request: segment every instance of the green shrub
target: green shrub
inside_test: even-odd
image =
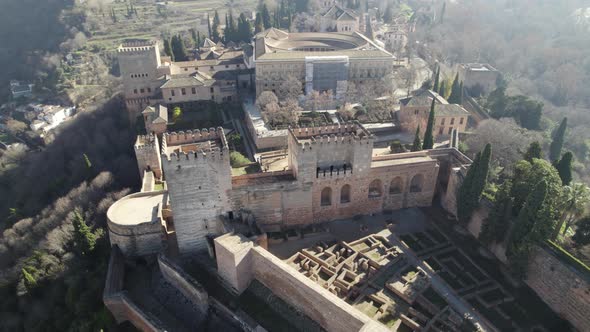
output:
[[[241,167],[251,163],[251,161],[239,152],[234,151],[230,153],[230,163],[233,168]]]

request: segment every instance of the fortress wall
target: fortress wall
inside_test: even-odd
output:
[[[556,255],[552,250],[547,248],[537,247],[532,256],[529,264],[526,282],[553,310],[571,323],[578,331],[590,331],[590,278],[578,271],[567,263],[560,259]]]
[[[138,136],[136,142],[134,146],[135,155],[137,160],[138,169],[141,177],[143,180],[144,173],[148,168],[153,171],[155,176],[160,179],[161,175],[161,160],[159,151],[158,142],[157,136],[153,135],[147,135],[143,136]]]
[[[194,252],[207,249],[207,242],[205,237],[209,234],[219,234],[217,227],[218,217],[230,210],[230,206],[228,194],[231,189],[231,172],[229,162],[229,153],[221,151],[212,151],[206,155],[199,153],[182,154],[177,157],[173,154],[169,160],[163,160],[163,167],[168,187],[171,209],[174,214],[174,221],[180,253]]]
[[[160,252],[162,248],[163,234],[162,225],[158,222],[127,226],[115,224],[109,221],[108,223],[109,237],[111,245],[117,245],[126,256],[142,256]]]
[[[319,285],[308,279],[281,260],[267,251],[259,247],[250,248],[252,259],[253,276],[271,290],[274,294],[301,311],[328,331],[359,331],[363,329],[373,331],[387,331],[386,327],[373,321],[368,317]]]
[[[167,282],[168,282],[181,292],[184,296],[192,301],[192,303],[198,306],[198,310],[204,315],[201,316],[206,317],[209,305],[208,296],[207,292],[199,283],[186,273],[178,266],[161,253],[158,257],[158,263],[160,271]]]
[[[124,257],[118,247],[114,246],[111,250],[111,252],[103,294],[103,302],[115,318],[118,323],[128,321],[141,330],[149,332],[154,331],[162,331],[163,329],[160,325],[157,319],[144,312],[132,302],[123,289],[125,270],[125,266]]]

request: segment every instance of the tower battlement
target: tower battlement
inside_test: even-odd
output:
[[[135,144],[134,143],[134,148],[136,151],[141,150],[145,150],[157,148],[158,144],[158,141],[156,136],[152,134],[147,134],[149,135],[138,135]]]
[[[200,130],[198,129],[176,132],[164,133],[164,140],[166,143],[167,147],[182,145],[186,144],[197,143],[209,140],[219,140],[221,144],[220,148],[227,149],[227,143],[222,126],[217,128],[204,129]]]
[[[219,162],[223,162],[227,159],[229,163],[229,153],[220,149],[217,147],[212,147],[208,150],[204,150],[200,149],[199,150],[183,151],[173,152],[169,154],[163,154],[162,157],[167,162],[168,166],[173,165],[193,164],[197,163]]]
[[[360,123],[356,122],[357,123],[350,123],[319,127],[293,128],[289,129],[289,132],[292,138],[301,149],[306,150],[312,149],[316,145],[327,145],[331,144],[335,146],[339,144],[341,145],[345,144],[370,143],[373,139],[373,135],[368,132]]]
[[[117,49],[117,53],[134,53],[138,54],[147,51],[151,51],[158,46],[157,41],[141,40],[137,40],[133,41],[128,41],[121,44]]]

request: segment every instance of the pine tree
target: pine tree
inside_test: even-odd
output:
[[[75,247],[79,254],[83,255],[87,255],[91,254],[94,249],[96,245],[96,237],[91,231],[90,227],[86,225],[85,221],[80,211],[76,210],[74,212],[73,224],[74,230],[74,243]]]
[[[473,213],[478,206],[484,189],[487,183],[487,178],[491,156],[491,145],[487,144],[483,151],[477,154],[474,161],[470,167],[458,192],[457,202],[457,216],[460,222],[467,224],[469,221]]]
[[[174,54],[172,50],[171,42],[169,38],[165,38],[164,41],[164,51],[171,59],[171,61],[175,61]]]
[[[564,186],[566,186],[570,184],[572,180],[572,166],[573,156],[572,152],[568,152],[564,153],[562,157],[555,165],[555,167],[557,170]]]
[[[415,135],[415,136],[411,150],[412,151],[418,151],[422,150],[422,142],[420,136],[420,126],[418,125]]]
[[[447,101],[451,104],[460,104],[460,84],[459,80],[458,73],[457,73],[452,84],[451,91],[451,93]]]
[[[438,92],[440,88],[440,81],[439,83],[440,77],[440,66],[437,66],[434,79],[433,91]]]
[[[550,162],[554,162],[558,160],[561,156],[561,151],[563,146],[565,133],[567,128],[567,117],[564,117],[558,128],[554,133],[552,143],[551,141],[549,156]]]
[[[432,149],[434,144],[433,132],[434,128],[435,112],[435,104],[436,100],[433,98],[430,111],[426,129],[424,138],[422,148],[426,150],[428,149]]]
[[[265,2],[262,7],[262,11],[261,16],[262,14],[262,20],[264,28],[264,29],[268,29],[272,27],[271,19],[269,11],[267,6]]]
[[[541,146],[539,142],[536,141],[531,143],[524,155],[524,159],[530,162],[532,162],[533,158],[540,159],[544,158],[543,157],[542,150]]]
[[[256,15],[255,24],[255,29],[254,33],[257,34],[263,31],[264,29],[262,21],[262,17],[261,13],[257,13]]]

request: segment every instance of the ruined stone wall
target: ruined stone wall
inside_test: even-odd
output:
[[[219,234],[220,230],[217,229],[218,217],[231,209],[228,194],[231,188],[231,172],[228,151],[218,149],[204,154],[200,152],[173,154],[163,160],[164,175],[169,189],[170,204],[174,215],[174,222],[180,253],[194,252],[207,249],[206,236],[210,234]]]
[[[581,273],[564,261],[548,248],[537,247],[532,255],[528,270],[526,282],[554,311],[567,320],[579,331],[590,331],[590,277]]]
[[[158,262],[159,268],[165,280],[181,292],[185,297],[189,299],[195,304],[202,315],[203,318],[206,317],[209,306],[208,293],[199,283],[186,273],[178,266],[163,255],[161,253],[158,257]]]

